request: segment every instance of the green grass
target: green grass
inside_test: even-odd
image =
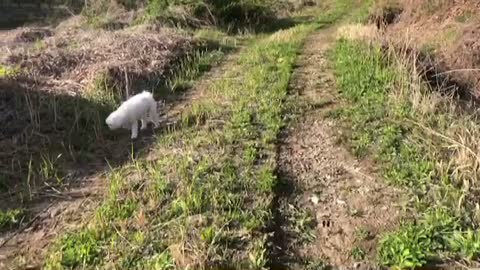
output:
[[[306,36],[317,28],[334,22],[347,12],[337,5],[335,9],[326,12],[313,23],[305,24],[271,34],[259,36],[245,47],[221,78],[213,82],[202,95],[183,111],[179,124],[159,136],[146,158],[133,158],[129,164],[112,170],[105,179],[109,184],[109,189],[102,204],[96,212],[94,218],[75,231],[70,232],[59,238],[49,251],[47,269],[68,268],[101,268],[108,267],[142,269],[156,267],[160,269],[182,269],[188,266],[198,269],[214,267],[241,269],[262,269],[271,263],[269,229],[273,221],[272,207],[277,181],[275,173],[276,165],[276,142],[279,131],[285,124],[284,114],[292,108],[286,103],[288,85],[297,54]],[[310,230],[312,219],[306,212],[299,211],[293,216],[296,232],[306,241],[313,240]],[[171,82],[172,88],[191,85],[201,70],[201,65],[193,68],[183,68]],[[209,38],[220,39],[223,35],[209,31],[201,34]],[[203,59],[217,59],[215,55],[202,55],[196,63],[202,63]]]
[[[219,50],[207,51],[200,51],[196,52],[192,55],[189,55],[183,59],[176,69],[170,77],[167,83],[169,90],[174,91],[183,91],[191,88],[196,80],[203,74],[211,69],[212,66],[217,66],[224,57],[224,53],[220,48]]]
[[[219,27],[230,28],[236,28],[240,26],[244,27],[248,25],[260,25],[261,22],[266,23],[267,19],[271,19],[275,18],[273,11],[273,7],[277,1],[265,0],[254,1],[252,0],[234,0],[230,1],[204,0],[185,1],[181,0],[174,0],[170,1],[160,0],[150,0],[146,8],[147,12],[146,20],[159,20],[170,23],[177,26],[191,26],[198,27],[204,25],[215,25]]]
[[[5,211],[0,211],[0,230],[2,230],[10,228],[14,225],[19,223],[21,219],[24,215],[24,210],[19,208],[17,209],[12,209]]]
[[[14,68],[7,67],[0,65],[0,78],[9,76],[14,75],[18,72],[18,70]]]
[[[337,1],[324,1],[322,5],[326,5],[321,12],[323,12],[321,16],[315,16],[315,22],[321,27],[335,23],[345,18],[345,20],[350,20],[351,17],[359,11],[359,7],[356,6],[355,0],[339,0]],[[319,14],[318,8],[315,8],[303,11],[302,10],[302,14],[313,15],[309,13]],[[363,4],[359,6],[363,8]]]
[[[480,126],[476,116],[462,110],[451,100],[428,91],[421,81],[412,77],[405,66],[394,53],[387,56],[378,46],[371,47],[360,42],[340,40],[332,52],[332,60],[340,93],[347,102],[334,114],[345,126],[347,131],[342,139],[358,157],[372,157],[382,170],[386,180],[391,184],[406,187],[411,194],[410,210],[415,216],[414,220],[408,220],[396,231],[384,235],[379,244],[377,258],[381,264],[398,268],[418,267],[439,260],[457,259],[474,260],[480,255],[480,244],[475,194],[471,187],[476,185],[477,173],[475,169],[478,159],[469,149],[476,149],[477,145],[475,140]]]
[[[109,108],[97,101],[86,98],[72,98],[65,96],[46,95],[41,93],[18,91],[13,93],[4,92],[4,95],[11,98],[10,108],[19,116],[14,123],[9,124],[9,128],[16,128],[20,125],[32,134],[24,139],[21,145],[15,144],[9,145],[16,150],[10,154],[8,147],[5,151],[5,157],[10,158],[12,163],[8,162],[3,164],[0,173],[0,184],[5,186],[6,190],[16,190],[23,185],[28,194],[35,189],[35,185],[47,183],[54,184],[60,184],[63,180],[65,173],[63,169],[69,162],[76,161],[80,157],[84,163],[87,160],[81,157],[85,153],[95,152],[95,144],[98,138],[103,138],[103,121],[100,115],[108,113]],[[51,144],[52,140],[59,144]],[[31,196],[27,195],[24,199]]]
[[[371,237],[371,232],[368,230],[362,227],[360,227],[355,231],[355,235],[358,240],[360,241],[369,240],[367,239]]]
[[[221,47],[228,48],[237,48],[241,42],[253,37],[253,35],[237,35],[233,36],[214,28],[202,28],[194,32],[193,36],[200,40],[204,40],[208,42],[213,42],[218,43]]]
[[[356,261],[361,261],[365,259],[366,255],[366,251],[361,248],[357,246],[352,249],[350,254],[352,259]]]
[[[348,21],[352,23],[365,23],[368,21],[369,17],[370,16],[375,5],[375,1],[371,0],[366,0],[356,9],[355,9],[353,13],[349,16]]]
[[[82,13],[86,18],[88,24],[94,27],[104,27],[113,26],[118,15],[123,13],[127,10],[140,11],[135,14],[137,16],[133,23],[155,22],[159,22],[173,26],[184,27],[192,27],[196,28],[213,25],[226,30],[239,29],[248,26],[257,27],[261,27],[269,23],[268,19],[275,19],[274,11],[278,1],[268,0],[232,0],[228,1],[208,0],[157,0],[135,1],[117,1],[114,3],[108,0],[93,1],[84,6]]]
[[[152,154],[155,158],[151,160],[135,160],[129,165],[112,171],[109,177],[110,191],[95,217],[86,227],[62,237],[50,252],[49,267],[104,267],[108,264],[118,267],[143,268],[153,264],[167,265],[166,269],[174,269],[173,264],[182,265],[181,259],[190,260],[182,263],[201,268],[211,264],[241,268],[245,267],[259,269],[266,266],[269,260],[267,241],[265,230],[272,220],[271,206],[276,179],[275,174],[275,141],[278,133],[283,124],[283,106],[294,60],[304,38],[314,27],[305,25],[277,33],[273,36],[260,40],[240,54],[239,59],[223,77],[209,88],[204,99],[198,101],[184,112],[182,124],[177,129],[161,136]],[[187,71],[186,80],[191,77]]]

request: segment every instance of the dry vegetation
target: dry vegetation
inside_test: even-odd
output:
[[[404,9],[399,21],[390,27],[387,34],[395,39],[407,40],[411,46],[425,53],[432,55],[435,59],[439,72],[448,71],[449,79],[454,80],[477,96],[480,90],[480,73],[478,69],[479,60],[478,51],[480,44],[479,40],[480,34],[480,21],[477,15],[480,11],[480,4],[475,1],[400,1]]]
[[[94,87],[95,80],[99,78],[101,74],[112,81],[111,86],[116,87],[119,95],[123,98],[126,96],[125,89],[148,88],[154,88],[158,86],[165,75],[175,62],[194,48],[200,48],[199,44],[192,44],[191,38],[175,33],[172,29],[149,26],[142,26],[115,31],[97,30],[93,29],[87,30],[75,27],[81,18],[73,18],[53,30],[55,34],[45,38],[36,38],[32,46],[19,46],[28,32],[24,30],[18,30],[13,42],[7,42],[3,48],[8,52],[4,57],[3,64],[22,69],[26,77],[35,81],[37,89],[75,94],[79,94],[84,89]]]

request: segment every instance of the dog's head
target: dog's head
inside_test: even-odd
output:
[[[112,113],[106,118],[106,123],[111,130],[114,130],[122,127],[123,125],[123,116],[119,113],[116,111]]]

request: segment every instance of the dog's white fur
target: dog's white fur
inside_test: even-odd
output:
[[[157,113],[157,104],[151,92],[145,91],[131,97],[126,101],[122,103],[120,107],[109,115],[106,120],[106,123],[112,131],[119,128],[131,129],[131,138],[134,139],[138,137],[138,120],[141,120],[141,129],[144,130],[147,126],[147,122],[152,122],[156,128],[159,123],[159,117]]]

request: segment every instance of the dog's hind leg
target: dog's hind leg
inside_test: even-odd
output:
[[[145,130],[147,127],[147,121],[145,117],[141,119],[141,130]]]
[[[131,127],[131,139],[136,139],[138,135],[138,121],[134,121],[134,122]]]

